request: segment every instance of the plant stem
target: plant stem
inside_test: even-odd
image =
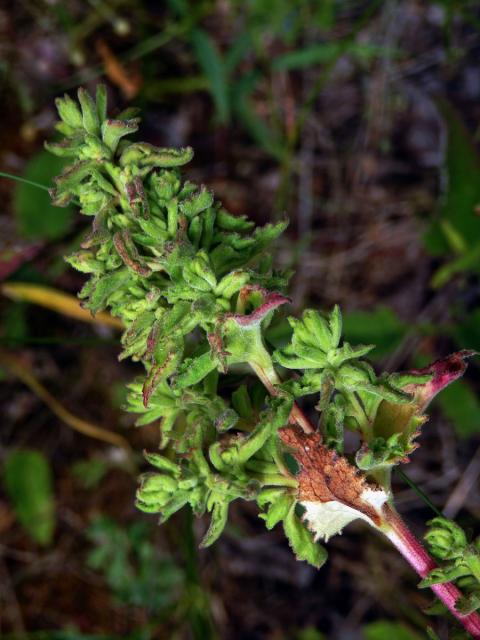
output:
[[[49,190],[49,187],[45,185],[23,178],[24,177],[14,175],[7,172],[0,172],[0,177],[2,177],[15,181],[22,183],[47,191]]]
[[[403,556],[422,579],[426,577],[438,565],[408,528],[399,515],[391,506],[387,505],[384,508],[384,524],[380,529]],[[458,611],[455,605],[462,594],[452,582],[432,585],[431,589],[471,636],[475,640],[480,640],[480,615],[473,613],[463,616]],[[276,386],[280,381],[273,367],[263,367],[256,363],[250,361],[250,365],[271,395],[277,395]],[[296,423],[306,433],[311,433],[315,431],[313,427],[298,405],[294,403],[290,416],[290,422]],[[276,484],[274,481],[269,484]]]
[[[421,578],[425,578],[437,565],[433,559],[408,528],[399,515],[391,507],[387,506],[385,512],[387,527],[382,531],[386,536],[409,563]],[[476,640],[480,640],[480,617],[476,612],[463,616],[458,612],[455,605],[462,594],[451,582],[441,584],[433,585],[431,588],[435,594],[444,604],[470,635]]]

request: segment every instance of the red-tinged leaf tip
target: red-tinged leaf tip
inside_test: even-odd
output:
[[[147,339],[147,347],[145,355],[146,359],[150,359],[153,357],[155,349],[157,345],[158,339],[160,332],[160,324],[157,322],[153,324],[152,328],[149,333]]]
[[[431,401],[440,391],[463,375],[467,367],[467,359],[476,355],[476,352],[471,350],[463,350],[452,354],[445,358],[436,361],[424,368],[420,369],[415,369],[409,372],[414,375],[430,375],[433,377],[428,382],[421,384],[412,383],[406,386],[404,391],[414,394],[420,410],[423,411]]]
[[[149,374],[144,383],[142,392],[144,408],[148,408],[149,402],[152,394],[160,382],[168,366],[169,366],[175,355],[173,352],[170,352],[163,363],[152,367]]]
[[[240,314],[235,314],[231,317],[238,325],[246,327],[250,326],[257,325],[262,321],[269,312],[286,303],[291,303],[290,299],[276,292],[272,292],[265,296],[263,304],[256,309],[250,314],[246,315]]]

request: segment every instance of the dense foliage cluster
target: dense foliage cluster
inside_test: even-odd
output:
[[[480,609],[480,535],[470,542],[461,527],[454,522],[442,517],[436,517],[429,524],[429,529],[425,537],[427,543],[433,556],[438,560],[439,567],[435,569],[420,583],[420,587],[429,587],[433,585],[456,581],[464,594],[457,604],[457,608],[464,616]]]
[[[349,502],[338,478],[327,487],[336,520],[325,527],[299,517],[300,497],[298,467],[280,434],[286,424],[317,435],[315,442],[331,456],[341,457],[342,468],[369,498],[376,493],[375,505],[390,499],[390,469],[412,453],[428,400],[436,391],[463,372],[463,356],[457,356],[457,369],[435,386],[436,367],[403,375],[377,375],[364,358],[373,346],[352,346],[342,340],[342,318],[337,306],[329,315],[307,309],[301,319],[288,318],[289,328],[275,348],[268,338],[272,322],[280,322],[278,309],[289,302],[285,294],[289,274],[275,272],[265,251],[286,227],[285,222],[263,227],[227,212],[207,189],[183,180],[179,168],[192,159],[192,149],[167,149],[124,139],[137,130],[139,121],[131,110],[111,119],[107,117],[105,89],[99,85],[95,102],[83,88],[78,91],[79,105],[68,96],[57,101],[63,141],[46,145],[54,154],[74,160],[57,179],[52,199],[60,206],[77,200],[84,215],[94,216],[92,230],[78,251],[67,259],[75,268],[92,275],[79,296],[93,313],[107,308],[124,323],[121,358],[131,357],[145,366],[145,375],[130,385],[128,408],[139,415],[138,426],[159,421],[161,453],[146,453],[146,458],[156,470],[142,476],[136,502],[143,511],[161,514],[162,521],[188,503],[197,515],[211,512],[211,524],[201,544],[210,545],[225,527],[230,501],[240,498],[257,501],[269,529],[281,521],[296,555],[319,567],[327,554],[312,538],[333,535],[358,514],[373,524],[372,509],[361,511],[366,499]],[[319,425],[314,429],[295,402],[306,395],[318,396]],[[344,428],[360,433],[361,449],[344,457]]]

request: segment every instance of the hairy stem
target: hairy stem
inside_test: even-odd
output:
[[[425,578],[437,565],[433,559],[408,528],[399,515],[390,507],[386,507],[386,521],[388,526],[383,532],[395,546],[421,578]],[[463,616],[456,609],[456,603],[462,595],[455,585],[448,583],[433,585],[431,588],[435,594],[445,605],[471,636],[476,640],[480,639],[480,617],[476,612]]]

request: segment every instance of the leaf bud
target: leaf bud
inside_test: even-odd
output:
[[[87,91],[81,87],[78,90],[78,98],[81,106],[83,126],[87,133],[94,135],[98,135],[100,126],[95,102]]]
[[[64,98],[57,98],[55,102],[61,120],[70,127],[74,129],[81,129],[83,126],[83,121],[81,112],[75,101],[69,96],[65,94]]]
[[[162,492],[169,493],[174,493],[177,488],[177,480],[169,475],[152,473],[148,473],[141,476],[140,480],[141,484],[140,491],[142,495],[152,493]]]
[[[122,120],[108,119],[103,122],[101,126],[102,139],[104,143],[114,154],[117,149],[118,145],[121,138],[137,131],[140,120],[139,118],[134,118],[127,120]]]
[[[94,273],[99,274],[104,272],[104,264],[96,259],[94,254],[90,251],[79,251],[68,256],[64,259],[74,268],[83,273]]]
[[[181,211],[189,218],[191,218],[213,205],[213,194],[203,186],[201,189],[187,200],[183,200],[180,206]]]

